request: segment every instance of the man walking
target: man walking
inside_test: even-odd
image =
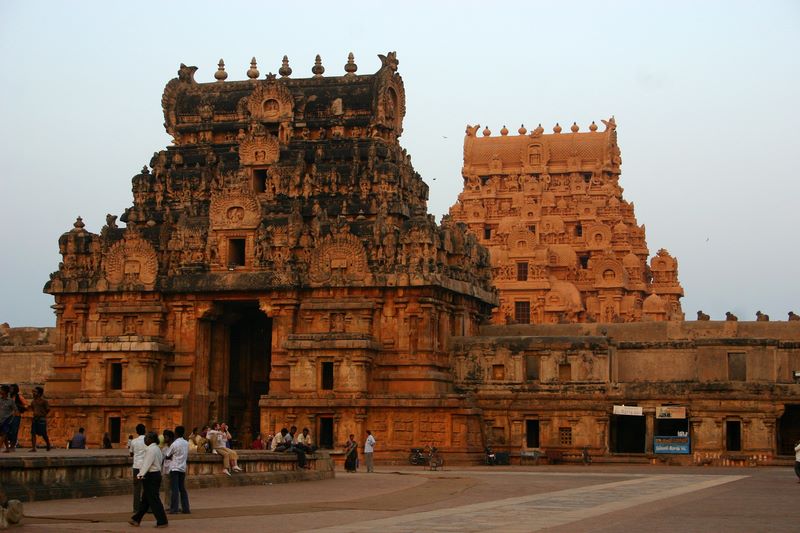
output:
[[[147,446],[145,443],[145,433],[146,429],[144,425],[140,423],[136,427],[137,438],[130,441],[130,454],[133,458],[133,462],[132,466],[134,487],[133,492],[133,509],[134,513],[138,512],[141,503],[143,487],[142,480],[138,477],[145,455]]]
[[[41,436],[44,440],[46,445],[46,450],[50,452],[51,446],[47,432],[47,425],[46,418],[49,412],[49,404],[43,396],[43,389],[40,385],[34,388],[33,399],[31,403],[32,415],[31,435],[32,445],[31,452],[36,452],[37,448],[36,444],[37,436]]]
[[[179,498],[182,513],[186,514],[190,513],[188,494],[185,487],[185,479],[189,446],[188,441],[184,439],[185,431],[184,425],[175,427],[175,434],[176,438],[167,451],[166,458],[170,460],[169,472],[171,489],[172,489],[168,514],[175,514],[179,512]]]
[[[365,441],[364,448],[364,454],[366,467],[368,473],[374,472],[373,454],[376,441],[372,434],[370,430],[366,430],[367,437]]]
[[[161,472],[163,460],[163,456],[158,446],[159,439],[157,433],[151,432],[145,436],[145,442],[147,446],[138,476],[142,480],[143,488],[143,496],[138,510],[129,521],[130,525],[138,527],[143,517],[148,511],[152,512],[156,520],[156,528],[168,527],[168,522],[163,505],[159,496],[159,492],[161,484]]]

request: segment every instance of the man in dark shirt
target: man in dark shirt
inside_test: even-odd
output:
[[[46,444],[46,450],[50,452],[51,446],[47,432],[46,418],[49,411],[49,405],[47,401],[43,396],[43,387],[35,387],[33,394],[33,399],[30,406],[32,411],[33,416],[31,430],[32,447],[30,451],[37,452],[36,443],[37,435],[41,436],[44,440]]]
[[[69,447],[73,449],[86,449],[86,438],[84,432],[85,431],[83,427],[80,427],[78,431],[72,438],[69,443]]]

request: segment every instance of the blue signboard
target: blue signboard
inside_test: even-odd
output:
[[[690,438],[687,436],[654,436],[654,454],[690,454]]]

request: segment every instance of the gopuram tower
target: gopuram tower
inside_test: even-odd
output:
[[[212,420],[227,420],[245,445],[255,432],[269,433],[286,425],[308,426],[324,448],[370,428],[380,433],[385,451],[407,452],[407,447],[429,442],[462,451],[481,450],[479,417],[454,387],[447,338],[473,335],[496,303],[487,250],[460,226],[448,220],[438,226],[426,210],[428,189],[400,144],[406,97],[395,54],[388,53],[376,74],[360,75],[351,54],[341,76],[327,76],[318,55],[310,78],[295,79],[286,57],[278,74],[261,77],[254,58],[245,81],[229,81],[222,60],[213,83],[196,83],[195,68],[183,65],[164,90],[162,101],[166,130],[175,141],[132,179],[133,205],[119,218],[109,215],[99,235],[88,232],[80,218],[58,241],[63,260],[44,290],[56,298],[57,332],[54,372],[46,387],[55,411],[52,430],[56,437],[69,435],[79,424],[95,442],[107,430],[118,443],[141,421],[150,427],[199,426]]]
[[[449,213],[453,220],[467,224],[470,230],[490,251],[494,282],[500,293],[500,306],[494,310],[493,322],[497,324],[658,321],[683,319],[680,300],[684,292],[677,279],[677,261],[663,248],[647,263],[649,252],[645,239],[645,226],[637,224],[633,204],[624,200],[619,182],[621,159],[617,141],[616,124],[612,116],[600,132],[593,121],[588,132],[580,132],[576,123],[567,134],[557,123],[552,134],[545,134],[541,125],[529,133],[523,126],[512,136],[504,126],[499,136],[492,136],[488,127],[478,136],[479,126],[467,126],[464,144],[463,191]]]

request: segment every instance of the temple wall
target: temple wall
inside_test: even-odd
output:
[[[34,386],[43,384],[48,377],[52,374],[54,345],[52,343],[54,328],[11,327],[3,323],[0,327],[0,367],[2,371],[1,383],[18,383],[23,391],[27,391]]]
[[[800,409],[800,386],[792,373],[800,368],[800,322],[775,323],[719,322],[539,325],[535,326],[484,326],[479,336],[454,339],[450,345],[455,355],[456,388],[472,391],[482,411],[487,442],[513,454],[530,448],[562,450],[575,456],[586,446],[593,456],[609,457],[630,452],[642,458],[668,457],[654,448],[659,431],[676,431],[669,424],[681,424],[692,453],[669,455],[669,461],[721,464],[764,464],[785,453],[800,435],[796,427]],[[663,422],[664,407],[676,406],[685,409],[686,416],[678,422]],[[529,440],[525,429],[536,427],[538,439]],[[621,405],[635,412],[616,415]]]

